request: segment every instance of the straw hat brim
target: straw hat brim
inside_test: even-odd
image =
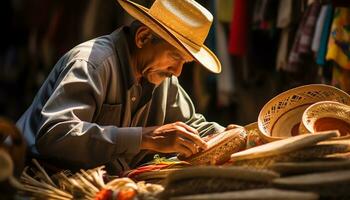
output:
[[[185,42],[181,40],[182,36],[177,33],[166,26],[161,22],[153,17],[153,16],[149,14],[149,9],[146,8],[140,5],[128,0],[118,0],[119,3],[123,8],[126,11],[133,17],[148,27],[169,43],[178,49],[183,52],[191,55],[194,59],[205,67],[209,70],[214,73],[221,73],[221,66],[220,62],[214,53],[210,50],[204,45],[201,46],[199,50],[194,48]]]
[[[275,141],[262,145],[232,154],[231,157],[230,162],[234,162],[247,159],[263,158],[264,157],[279,155],[299,150],[314,145],[319,142],[326,140],[333,137],[337,137],[338,133],[334,131],[325,132],[316,134],[311,134],[299,135],[297,136]]]
[[[266,142],[276,141],[287,137],[290,132],[291,128],[295,126],[298,122],[301,122],[301,118],[302,114],[306,109],[309,106],[317,102],[324,101],[334,101],[349,105],[350,105],[350,96],[345,92],[335,87],[327,85],[321,84],[311,84],[298,87],[291,89],[279,94],[266,103],[261,110],[258,117],[258,125],[260,130],[261,136]]]
[[[338,119],[343,121],[350,125],[350,106],[340,103],[332,101],[322,101],[317,103],[313,104],[307,108],[303,114],[302,119],[302,123],[305,128],[310,132],[317,132],[316,128],[315,130],[315,125],[316,121],[322,118],[328,117]],[[340,139],[349,138],[349,135],[348,135],[337,138]]]

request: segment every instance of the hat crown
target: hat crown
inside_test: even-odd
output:
[[[204,42],[207,36],[211,26],[213,19],[212,14],[206,9],[198,3],[193,0],[155,0],[155,1],[149,10],[149,13],[156,19],[165,25],[170,29],[180,35],[182,40],[186,40],[186,42],[196,49],[200,49]]]

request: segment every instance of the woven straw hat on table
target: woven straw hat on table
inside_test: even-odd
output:
[[[190,167],[181,169],[170,173],[165,182],[165,188],[161,196],[165,199],[173,196],[177,196],[208,193],[232,191],[238,190],[267,187],[272,181],[272,180],[279,177],[278,173],[268,170],[259,170],[242,167],[228,166],[198,166],[194,167]]]
[[[264,188],[260,189],[254,189],[234,191],[215,193],[202,194],[190,195],[174,197],[169,200],[214,200],[212,199],[219,200],[261,200],[265,199],[274,200],[296,200],[294,199],[303,200],[315,200],[319,199],[319,195],[315,193],[289,190],[284,190],[273,188]]]
[[[204,44],[204,42],[207,36],[213,21],[213,16],[208,10],[193,0],[180,1],[168,0],[155,0],[153,4],[149,9],[129,0],[118,0],[119,4],[133,17],[148,27],[162,38],[175,47],[184,53],[191,55],[196,60],[213,73],[221,73],[221,66],[220,62],[213,52],[208,49]]]
[[[232,154],[231,158],[227,164],[228,165],[245,166],[249,166],[257,168],[267,168],[276,162],[296,160],[303,160],[306,158],[310,158],[321,157],[327,154],[342,151],[340,152],[348,151],[347,146],[343,147],[342,145],[340,150],[336,149],[334,150],[333,146],[329,146],[325,145],[321,147],[314,147],[317,143],[322,141],[327,140],[333,137],[336,137],[340,134],[336,131],[331,131],[315,134],[306,134],[275,141],[255,147],[242,151]]]
[[[273,182],[274,187],[284,189],[288,189],[306,191],[311,191],[320,194],[321,199],[349,199],[350,197],[349,189],[350,175],[350,170],[337,170],[337,171],[307,174],[303,175],[290,176],[274,179]]]
[[[308,107],[303,114],[302,118],[302,122],[300,129],[301,132],[314,132],[330,130],[338,130],[340,133],[340,137],[337,137],[337,139],[341,139],[350,138],[350,106],[340,103],[332,101],[323,101],[314,104]]]
[[[246,144],[246,130],[242,127],[232,129],[221,133],[212,138],[207,142],[208,146],[208,149],[204,150],[187,158],[179,157],[178,158],[185,161],[190,163],[193,165],[216,165],[225,163],[229,159],[231,154],[239,151],[245,148]]]
[[[269,142],[285,138],[299,134],[299,126],[302,119],[303,112],[311,105],[320,101],[334,101],[349,105],[350,105],[350,97],[347,93],[332,86],[321,84],[311,84],[291,89],[278,95],[265,104],[261,110],[258,117],[258,125],[261,132],[261,137],[267,142]]]
[[[300,162],[281,162],[273,164],[270,168],[275,171],[279,173],[284,175],[289,174],[287,175],[294,174],[302,174],[318,172],[325,172],[330,171],[341,170],[350,169],[350,160],[346,159],[342,160],[343,159],[325,159],[321,160],[314,161]]]

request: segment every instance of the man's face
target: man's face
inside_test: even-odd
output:
[[[166,78],[173,75],[178,77],[181,73],[182,69],[184,63],[193,61],[193,59],[181,52],[171,45],[164,41],[159,41],[153,42],[153,41],[144,47],[147,55],[148,54],[147,58],[141,70],[142,77],[146,78],[149,82],[158,85],[162,83]]]

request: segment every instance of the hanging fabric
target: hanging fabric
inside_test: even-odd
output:
[[[310,53],[311,48],[311,44],[316,22],[320,8],[320,4],[318,2],[314,2],[311,6],[309,6],[304,14],[298,29],[291,51],[289,56],[288,63],[284,68],[285,71],[292,72],[297,72],[297,71],[302,69],[302,65],[303,61],[302,55],[305,54]]]
[[[336,8],[335,11],[331,31],[329,38],[328,45],[328,49],[326,57],[327,60],[332,60],[338,64],[341,67],[345,69],[350,69],[350,8]]]
[[[234,3],[233,13],[232,20],[230,28],[229,47],[229,52],[234,55],[238,56],[242,56],[246,55],[247,51],[247,40],[248,28],[247,3],[249,3],[245,0],[235,0]]]
[[[312,51],[317,53],[320,47],[321,40],[321,36],[324,24],[325,24],[326,16],[328,7],[330,7],[330,5],[323,5],[321,8],[321,10],[319,16],[317,20],[316,26],[312,43],[312,48],[311,46]]]
[[[322,28],[322,32],[320,41],[320,45],[317,54],[316,63],[319,65],[324,66],[326,63],[325,59],[327,51],[327,47],[330,27],[332,22],[333,14],[333,9],[332,5],[328,5],[326,9],[326,15],[324,24]]]
[[[224,29],[224,24],[221,22],[228,22],[232,19],[227,17],[232,17],[233,9],[233,0],[222,0],[220,1],[215,1],[216,5],[216,12],[218,19],[214,21],[214,24],[216,32],[216,43],[217,55],[222,65],[222,73],[218,74],[217,85],[217,101],[219,106],[229,106],[232,102],[232,97],[235,92],[234,78],[233,74],[231,58],[227,51],[228,47],[227,36]],[[224,3],[229,5],[223,6]],[[226,7],[223,11],[223,7]]]
[[[278,49],[276,59],[276,69],[279,70],[284,67],[287,63],[288,58],[289,42],[291,35],[290,27],[292,20],[293,1],[291,0],[280,0],[278,10],[276,27],[282,29],[281,31]]]

